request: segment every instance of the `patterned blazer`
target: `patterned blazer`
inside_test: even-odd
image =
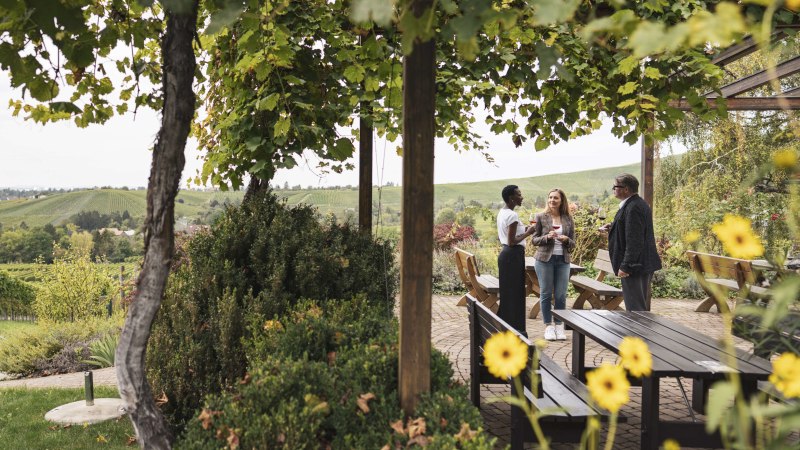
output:
[[[536,222],[535,231],[532,237],[532,243],[538,247],[534,256],[537,260],[545,262],[549,261],[552,255],[554,246],[554,240],[547,238],[547,234],[553,229],[553,219],[549,212],[537,213],[535,217]],[[571,216],[561,216],[562,230],[562,234],[569,237],[569,241],[563,245],[564,253],[564,259],[566,263],[571,263],[571,253],[574,249],[576,244],[575,237],[575,229],[574,222]]]

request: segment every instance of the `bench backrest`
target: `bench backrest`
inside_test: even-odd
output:
[[[693,271],[698,274],[705,277],[715,277],[735,280],[741,289],[742,287],[756,283],[757,274],[753,269],[750,261],[711,254],[692,251],[687,251],[686,253]]]
[[[480,274],[477,267],[476,259],[474,255],[454,246],[457,270],[462,281],[470,291],[473,287],[469,272],[471,266],[477,278]]]
[[[472,372],[478,374],[479,383],[508,383],[508,380],[502,380],[493,376],[483,364],[482,352],[486,341],[493,335],[505,331],[510,331],[528,345],[529,353],[527,368],[522,373],[523,386],[530,386],[530,380],[529,376],[530,370],[538,359],[536,347],[524,336],[500,318],[488,308],[471,295],[467,294],[467,303],[470,319],[470,341]],[[541,389],[539,389],[539,396],[541,396]]]
[[[603,281],[603,280],[607,274],[614,274],[613,268],[611,264],[610,256],[608,250],[604,249],[599,249],[597,255],[596,259],[594,261],[593,265],[598,271],[596,279],[599,281]]]

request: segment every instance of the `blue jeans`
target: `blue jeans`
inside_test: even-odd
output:
[[[566,305],[566,295],[570,272],[570,264],[565,262],[563,255],[552,255],[549,261],[545,262],[537,260],[535,262],[535,268],[540,288],[541,311],[544,323],[549,324],[553,323],[552,310],[552,301],[555,296],[555,309],[565,309]],[[556,323],[562,323],[557,320]]]

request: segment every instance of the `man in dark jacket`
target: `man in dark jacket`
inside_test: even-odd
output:
[[[654,272],[662,268],[661,261],[656,248],[651,207],[637,194],[639,182],[632,174],[621,174],[615,178],[613,189],[615,197],[622,201],[612,224],[604,226],[604,231],[609,231],[609,250],[611,262],[614,271],[621,279],[624,301],[627,311],[650,311],[650,306],[652,277]]]

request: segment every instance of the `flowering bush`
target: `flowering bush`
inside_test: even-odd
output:
[[[441,223],[434,226],[434,245],[436,249],[445,250],[449,250],[454,246],[464,241],[477,239],[477,235],[473,227],[468,225],[459,225],[453,222],[447,222],[445,223]]]

